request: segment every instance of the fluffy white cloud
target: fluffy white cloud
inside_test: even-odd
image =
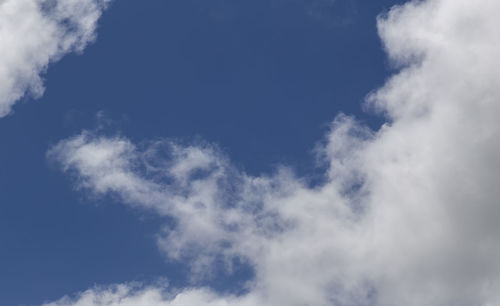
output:
[[[500,305],[500,189],[498,185],[500,178],[500,75],[498,71],[500,52],[499,18],[500,2],[493,0],[429,0],[412,2],[394,8],[378,22],[380,34],[390,58],[402,69],[382,87],[369,96],[369,103],[387,116],[389,122],[377,131],[369,131],[347,116],[339,116],[333,124],[327,143],[318,151],[328,166],[325,184],[311,188],[285,168],[270,177],[252,177],[233,168],[228,160],[214,148],[206,145],[187,147],[164,141],[140,149],[124,138],[105,138],[86,132],[64,141],[51,149],[49,155],[77,177],[77,185],[98,194],[114,193],[127,204],[152,209],[177,221],[176,227],[165,227],[158,242],[161,249],[171,258],[191,261],[195,277],[209,273],[214,258],[224,258],[230,264],[234,258],[241,258],[255,269],[255,278],[248,283],[248,293],[238,296],[221,296],[208,289],[193,289],[175,293],[159,288],[145,288],[131,293],[129,285],[119,292],[115,290],[90,290],[74,300],[63,300],[58,304],[93,305],[124,305],[133,298],[151,305],[374,305],[392,306]]]
[[[50,63],[56,61],[69,52],[81,52],[87,44],[95,38],[96,23],[106,5],[111,0],[0,0],[0,117],[7,115],[11,110],[14,104],[27,93],[35,98],[41,96],[44,90],[41,76],[45,71]]]

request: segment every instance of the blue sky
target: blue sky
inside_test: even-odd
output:
[[[286,302],[275,285],[280,274],[261,267],[275,259],[251,257],[253,247],[237,244],[246,236],[256,247],[262,236],[248,236],[246,230],[227,230],[211,218],[205,245],[188,223],[201,216],[175,212],[175,205],[211,205],[211,191],[197,193],[189,186],[208,185],[217,177],[216,219],[227,218],[234,199],[243,206],[262,204],[262,214],[272,218],[273,227],[242,208],[237,227],[248,221],[252,230],[264,227],[273,238],[295,221],[298,225],[284,238],[258,246],[270,253],[276,247],[292,255],[299,246],[317,245],[322,251],[310,252],[315,260],[327,253],[333,273],[302,279],[326,283],[308,289],[295,302],[316,305],[407,305],[443,305],[463,300],[465,305],[484,305],[498,297],[485,288],[485,282],[496,288],[498,273],[479,272],[484,261],[496,268],[495,249],[476,256],[449,242],[458,237],[496,237],[495,229],[473,230],[489,214],[496,214],[495,174],[497,145],[495,121],[490,115],[497,113],[498,83],[486,59],[475,62],[479,53],[492,60],[498,53],[486,45],[496,34],[487,31],[494,23],[476,24],[473,20],[494,20],[487,12],[499,7],[491,1],[481,0],[473,16],[463,16],[468,7],[448,1],[411,1],[401,9],[390,9],[407,1],[307,0],[171,0],[112,0],[98,20],[97,39],[84,41],[82,50],[63,49],[50,54],[51,64],[33,65],[42,76],[45,92],[37,98],[28,92],[20,98],[0,98],[13,107],[0,121],[0,289],[0,305],[36,305],[70,295],[74,300],[60,300],[60,305],[77,303],[83,290],[136,282],[141,289],[124,294],[140,296],[148,290],[168,291],[165,304],[185,288],[209,290],[215,305],[224,305],[221,297],[229,299],[229,305],[275,305]],[[445,262],[451,258],[477,268],[474,280],[450,284],[448,276],[456,272],[458,279],[469,273]],[[427,227],[433,231],[414,238],[427,253],[414,252],[409,227]],[[468,231],[460,228],[470,203],[477,205]],[[322,219],[324,203],[347,203],[344,208],[335,206],[330,219]],[[299,202],[322,208],[309,221]],[[301,224],[316,223],[326,226],[300,232]],[[471,28],[480,30],[480,42],[465,34]],[[274,207],[269,201],[297,207],[297,211]],[[468,176],[480,183],[472,187],[457,177]],[[450,224],[443,221],[441,211],[453,211]],[[391,258],[400,248],[412,259]],[[464,93],[453,85],[464,80],[469,86]],[[460,292],[485,291],[464,300]],[[424,285],[430,280],[435,281],[438,294]],[[338,243],[313,241],[330,235]],[[333,269],[340,262],[359,269]],[[22,88],[26,82],[20,77],[11,88]],[[373,267],[366,263],[365,254],[374,254]],[[69,30],[60,41],[78,34],[78,30]],[[324,298],[317,290],[323,285],[329,288]],[[55,20],[63,28],[65,21],[78,15]],[[0,4],[0,12],[7,11],[8,1]],[[184,204],[172,204],[187,193]],[[420,276],[421,270],[442,271]],[[477,51],[460,47],[478,44]],[[172,249],[179,240],[179,257]],[[263,287],[271,298],[262,300]],[[101,3],[93,0],[78,0],[82,3]],[[449,190],[469,190],[459,195]],[[171,237],[164,233],[166,227],[173,231]],[[83,305],[108,305],[101,301]],[[485,101],[480,107],[469,101]],[[342,236],[345,228],[357,228]],[[370,239],[358,233],[374,233]],[[31,36],[15,37],[28,42]],[[41,5],[39,0],[22,0]],[[444,237],[441,242],[427,237]],[[29,57],[43,57],[36,51]],[[478,151],[463,149],[473,145]],[[252,198],[252,192],[264,196]]]
[[[137,212],[113,204],[111,199],[89,199],[74,191],[66,178],[45,161],[45,153],[50,145],[85,128],[95,128],[98,124],[97,113],[102,112],[109,124],[105,129],[111,133],[120,132],[134,139],[166,137],[189,141],[198,138],[219,144],[239,166],[252,173],[268,172],[280,163],[293,164],[306,173],[313,160],[311,150],[323,136],[336,112],[355,113],[377,124],[381,119],[361,112],[361,104],[366,94],[387,77],[388,68],[376,33],[375,18],[382,10],[390,7],[395,1],[382,1],[368,5],[356,4],[353,10],[332,3],[331,12],[311,12],[316,7],[306,1],[140,1],[113,1],[99,22],[98,40],[79,55],[72,54],[50,67],[46,76],[46,94],[36,101],[26,98],[15,107],[14,114],[0,120],[3,146],[9,150],[2,150],[1,194],[2,242],[10,250],[2,255],[2,288],[13,288],[1,294],[1,304],[35,303],[56,298],[94,285],[166,277],[174,284],[184,270],[166,262],[153,243],[158,225],[153,216],[137,216]],[[350,18],[347,24],[337,24],[339,18]]]

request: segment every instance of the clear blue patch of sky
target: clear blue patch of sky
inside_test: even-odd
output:
[[[115,0],[100,22],[97,42],[86,49],[83,55],[70,55],[51,67],[45,77],[47,90],[43,98],[35,101],[27,98],[17,105],[13,115],[0,120],[0,289],[0,305],[34,304],[86,289],[95,285],[137,281],[152,281],[164,276],[176,287],[186,283],[187,266],[166,260],[155,246],[155,235],[163,221],[149,213],[128,208],[110,198],[96,199],[75,191],[70,180],[45,159],[47,149],[58,141],[99,124],[95,114],[102,111],[111,122],[107,129],[117,131],[137,142],[157,138],[170,138],[187,141],[199,138],[219,145],[239,168],[251,174],[271,172],[279,164],[291,165],[302,175],[313,173],[312,147],[327,133],[328,125],[338,112],[352,114],[374,128],[380,125],[382,118],[362,112],[361,104],[367,93],[384,83],[390,71],[376,31],[376,16],[400,1],[312,0]],[[222,275],[211,283],[217,290],[235,292],[236,278],[244,279],[252,275],[243,266],[237,276]]]

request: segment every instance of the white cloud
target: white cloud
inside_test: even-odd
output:
[[[194,289],[188,290],[174,294],[166,292],[167,287],[142,287],[137,284],[114,285],[107,288],[96,288],[82,292],[75,300],[70,297],[65,297],[56,302],[45,304],[47,306],[54,306],[73,305],[78,306],[99,305],[116,306],[114,305],[127,306],[147,305],[182,306],[197,306],[201,305],[214,306],[228,306],[233,305],[234,299],[230,297],[222,298],[217,296],[209,291],[201,289]]]
[[[44,89],[41,75],[45,72],[49,64],[56,61],[69,52],[81,52],[88,43],[94,40],[97,21],[106,5],[111,0],[0,0],[0,117],[9,114],[14,104],[26,94],[36,98],[43,94]]]
[[[158,243],[168,257],[191,262],[195,277],[209,274],[213,257],[223,257],[229,263],[236,257],[246,260],[255,269],[255,278],[248,283],[248,293],[240,296],[220,296],[209,289],[187,289],[176,294],[160,288],[145,288],[130,294],[126,285],[123,293],[107,290],[91,290],[73,301],[65,300],[61,304],[90,305],[126,305],[125,300],[155,297],[143,304],[158,305],[386,305],[442,306],[449,305],[500,305],[500,189],[498,185],[500,178],[500,75],[498,71],[500,51],[499,19],[500,2],[493,0],[430,0],[416,1],[394,8],[377,24],[389,57],[402,68],[385,86],[370,95],[369,103],[388,116],[390,122],[374,133],[348,117],[340,116],[334,123],[326,144],[318,151],[329,166],[326,183],[313,189],[285,169],[269,177],[252,177],[236,170],[225,157],[212,147],[204,145],[187,147],[164,141],[140,150],[125,138],[104,138],[86,132],[64,141],[51,149],[49,155],[77,176],[77,186],[98,194],[114,193],[129,205],[148,208],[172,217],[179,223],[173,228],[166,227]],[[111,303],[93,297],[109,293]]]

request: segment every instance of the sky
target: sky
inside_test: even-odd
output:
[[[0,305],[150,305],[154,306],[227,305],[483,306],[500,305],[500,209],[498,184],[500,169],[500,76],[499,2],[492,0],[390,0],[370,1],[348,0],[0,0]]]

